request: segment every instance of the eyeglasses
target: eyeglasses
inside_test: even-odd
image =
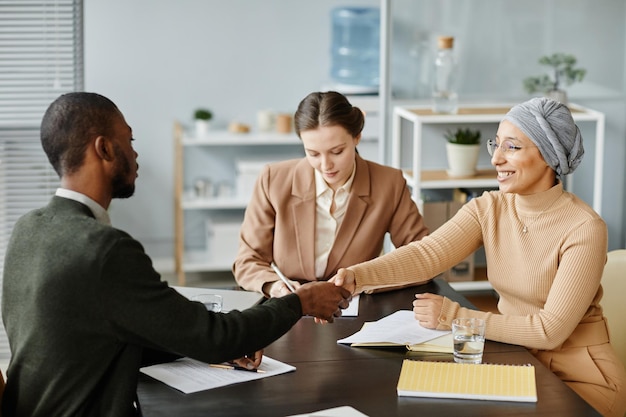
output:
[[[502,143],[498,144],[495,140],[491,139],[486,142],[488,152],[490,156],[493,156],[496,150],[496,149],[500,149],[503,153],[510,156],[514,154],[518,150],[522,149],[522,147],[516,145],[512,142],[508,140],[504,140]]]

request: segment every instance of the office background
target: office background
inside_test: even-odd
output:
[[[204,105],[214,112],[214,128],[225,128],[233,119],[255,126],[257,110],[265,109],[293,112],[298,102],[309,92],[325,89],[329,82],[331,28],[330,11],[333,7],[348,5],[379,6],[380,1],[292,0],[182,0],[173,2],[142,0],[85,0],[85,89],[107,95],[118,104],[134,131],[140,166],[136,195],[128,200],[112,202],[111,213],[114,224],[128,231],[145,244],[148,252],[161,266],[173,258],[173,154],[172,126],[175,119],[190,125],[193,109]],[[624,211],[626,138],[625,80],[626,76],[626,4],[621,0],[533,0],[522,2],[508,0],[390,0],[394,27],[392,47],[392,81],[397,99],[411,99],[408,52],[417,31],[433,40],[440,34],[453,34],[457,40],[456,47],[461,66],[461,100],[522,101],[530,97],[522,89],[522,78],[545,72],[537,63],[538,56],[554,52],[573,53],[588,72],[583,83],[568,88],[571,101],[606,113],[606,145],[604,158],[603,215],[609,227],[610,248],[625,247]]]

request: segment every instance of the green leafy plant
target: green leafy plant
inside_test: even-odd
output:
[[[481,134],[480,130],[473,130],[469,128],[459,128],[454,131],[449,130],[445,133],[445,137],[449,143],[465,145],[471,145],[480,144]]]
[[[194,115],[194,119],[199,120],[203,120],[208,121],[212,119],[213,115],[211,111],[207,109],[203,108],[200,108],[195,110]]]
[[[577,61],[574,55],[561,53],[555,53],[551,55],[542,56],[539,60],[539,64],[547,66],[552,68],[551,73],[535,77],[529,77],[523,80],[523,86],[526,92],[530,93],[539,92],[547,93],[551,91],[560,90],[563,85],[570,85],[576,82],[581,82],[586,74],[586,70],[581,68],[574,68]]]

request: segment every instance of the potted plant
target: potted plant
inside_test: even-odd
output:
[[[555,53],[551,55],[542,56],[539,60],[539,64],[551,67],[551,73],[535,77],[528,77],[523,80],[523,87],[528,93],[543,92],[546,96],[567,105],[567,94],[563,87],[573,84],[575,82],[581,82],[586,74],[586,70],[581,68],[574,68],[577,61],[574,55],[562,53]]]
[[[473,130],[469,128],[458,128],[455,130],[449,130],[444,134],[447,141],[446,147],[448,164],[448,175],[451,177],[466,177],[476,175],[476,168],[480,151],[480,144],[481,134],[480,130]]]
[[[206,135],[209,129],[209,123],[213,116],[212,112],[205,108],[197,108],[194,113],[194,117],[196,132],[196,137],[202,137]]]

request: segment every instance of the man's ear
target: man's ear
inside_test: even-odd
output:
[[[94,145],[96,153],[101,159],[108,161],[112,161],[114,158],[113,145],[110,140],[109,140],[104,136],[99,136],[94,140]]]

